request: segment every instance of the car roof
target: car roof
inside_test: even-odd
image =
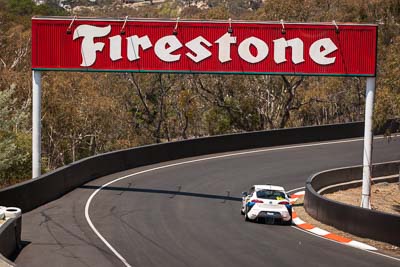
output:
[[[282,191],[285,192],[284,188],[280,186],[272,185],[254,185],[256,191],[265,189],[270,190]]]

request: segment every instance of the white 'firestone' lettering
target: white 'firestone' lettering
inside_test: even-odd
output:
[[[281,39],[274,40],[274,59],[275,63],[279,64],[287,61],[286,58],[286,48],[290,46],[292,49],[292,61],[294,64],[298,64],[304,62],[304,45],[301,39],[297,38],[287,40],[284,38],[279,38]]]
[[[94,64],[96,60],[96,53],[102,51],[105,45],[103,42],[94,42],[94,38],[107,36],[111,31],[111,26],[99,27],[88,25],[80,25],[74,30],[73,40],[83,37],[81,46],[82,62],[81,67],[88,67]],[[304,43],[300,38],[296,38],[288,40],[284,38],[273,40],[274,46],[274,61],[277,65],[286,62],[286,48],[291,47],[292,56],[291,60],[295,65],[304,62]],[[269,47],[265,41],[255,37],[249,37],[242,41],[238,47],[238,53],[240,58],[249,63],[258,63],[266,59],[269,52]],[[174,62],[179,61],[182,53],[176,52],[184,46],[175,35],[169,35],[160,38],[155,42],[154,51],[157,57],[161,60],[167,62]],[[326,65],[333,64],[336,60],[336,56],[327,57],[332,53],[338,49],[334,42],[329,38],[325,38],[314,41],[309,49],[309,55],[314,62],[320,65]],[[199,36],[185,43],[185,46],[191,51],[184,54],[194,62],[198,63],[212,56],[212,54],[209,49],[212,45],[208,40],[201,36]],[[129,61],[134,61],[140,59],[140,46],[143,51],[153,46],[151,41],[147,35],[141,37],[134,35],[126,38],[127,42],[127,57]],[[218,60],[222,63],[232,61],[231,54],[231,46],[237,42],[237,38],[228,33],[226,33],[214,42],[218,45]],[[122,59],[122,42],[120,34],[115,36],[109,37],[110,47],[109,55],[111,60],[114,61]],[[255,47],[257,54],[253,55],[250,50],[251,46]]]
[[[110,42],[110,57],[112,61],[116,61],[117,60],[122,59],[121,50],[121,43],[122,39],[120,35],[117,35],[109,38]]]
[[[73,36],[73,40],[76,40],[78,38],[83,37],[82,46],[81,44],[82,64],[79,66],[86,67],[90,66],[95,63],[96,59],[96,51],[102,51],[105,45],[103,42],[94,43],[94,37],[103,37],[109,34],[111,30],[111,26],[109,25],[105,27],[99,27],[88,25],[79,25],[75,30]]]
[[[155,52],[158,57],[162,60],[166,62],[172,62],[177,61],[180,59],[181,55],[177,55],[171,54],[174,52],[179,49],[183,46],[179,40],[177,39],[175,35],[170,35],[161,38],[156,42],[155,47]]]
[[[205,47],[201,45],[204,44],[208,47],[211,47],[212,45],[210,42],[201,36],[198,37],[186,43],[185,46],[189,48],[190,50],[196,54],[196,55],[191,54],[193,53],[186,53],[187,56],[192,60],[197,63],[211,56],[212,54],[209,50],[205,48]]]
[[[336,57],[330,57],[332,58],[325,57],[338,49],[337,47],[330,38],[325,38],[323,39],[318,40],[311,45],[309,52],[309,54],[313,61],[321,65],[326,65],[334,63],[336,59]]]
[[[258,38],[254,37],[250,37],[241,42],[238,49],[239,56],[244,60],[250,63],[257,63],[265,59],[268,55],[269,49],[266,43]],[[250,46],[253,45],[257,50],[257,56],[253,56],[251,52],[250,51]]]
[[[216,41],[214,42],[217,43],[219,46],[219,59],[221,63],[224,63],[232,60],[230,56],[230,50],[231,44],[235,44],[236,42],[236,37],[233,37],[229,34],[231,33],[226,33]]]
[[[142,47],[143,50],[145,50],[151,47],[152,47],[151,41],[147,35],[139,38],[137,35],[125,38],[127,39],[127,54],[128,60],[132,61],[136,60],[140,58],[139,51],[139,47]]]

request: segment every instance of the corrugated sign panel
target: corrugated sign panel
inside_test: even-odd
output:
[[[159,20],[128,20],[124,25],[124,19],[77,19],[56,17],[52,18],[32,18],[32,68],[36,70],[110,71],[206,73],[273,74],[302,75],[376,76],[377,25],[338,24],[338,31],[334,24],[284,24],[284,33],[280,23],[248,22],[232,22],[232,32],[228,33],[229,21],[187,21]]]

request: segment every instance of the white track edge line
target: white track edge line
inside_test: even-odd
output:
[[[400,261],[400,258],[393,257],[389,255],[385,254],[375,251],[363,249],[355,246],[353,246],[350,244],[338,242],[334,240],[321,236],[317,234],[300,228],[296,226],[290,226],[293,228],[303,232],[317,237],[322,239],[337,243],[343,245],[350,246],[357,249],[365,251],[369,253],[375,254],[381,256],[397,261]],[[289,193],[295,191],[302,190],[300,189],[305,189],[305,187],[301,187],[293,189],[292,189],[286,192]],[[306,223],[299,218],[299,217],[295,218],[298,219],[303,222]],[[358,242],[359,241],[353,240],[354,241]]]
[[[290,226],[293,228],[297,230],[314,236],[325,240],[333,242],[338,244],[347,246],[364,251],[370,253],[385,257],[400,262],[400,259],[395,257],[394,257],[384,254],[374,251],[362,249],[357,247],[351,246],[346,243],[337,242],[337,241],[323,237],[308,231],[302,229],[296,226]]]
[[[103,237],[94,225],[91,220],[89,214],[89,207],[92,200],[97,193],[102,189],[117,180],[114,180],[104,185],[99,188],[94,192],[91,195],[86,203],[85,208],[85,216],[88,223],[91,228],[94,232],[100,239],[114,254],[126,267],[132,267],[122,255],[120,255],[118,251]]]
[[[351,246],[350,244],[334,241],[336,240],[329,239],[327,238],[314,233],[300,228],[296,226],[290,226],[293,228],[303,232],[317,237],[322,239],[337,243],[343,245],[350,246],[357,249],[365,251],[369,253],[375,254],[381,256],[400,262],[400,258],[393,257],[389,255],[385,254],[375,251],[363,249],[355,246]],[[300,187],[298,188],[297,188],[287,191],[289,193],[293,191],[302,190],[300,189],[305,189],[305,187]],[[303,222],[299,217],[295,218],[298,219]],[[353,240],[357,242],[359,241]]]
[[[272,148],[253,150],[250,151],[233,153],[216,156],[209,157],[186,161],[165,165],[141,171],[118,178],[111,181],[103,185],[92,193],[88,199],[85,205],[85,216],[88,223],[91,228],[94,232],[99,238],[115,255],[126,267],[132,267],[122,255],[103,237],[94,225],[90,218],[89,212],[90,204],[95,195],[99,192],[104,188],[116,182],[124,179],[142,174],[153,171],[172,167],[182,165],[216,159],[232,157],[242,155],[252,154],[273,151],[290,149],[297,148],[317,146],[334,144],[347,143],[359,141],[363,141],[363,138],[356,138],[354,139],[349,139],[338,141],[331,141],[308,144],[297,145],[291,146],[285,146]],[[386,137],[380,136],[378,137],[374,137],[374,139],[382,139]],[[287,191],[288,193],[296,190],[301,188],[298,188]],[[293,227],[299,230],[297,227],[291,226]],[[395,259],[400,260],[400,259],[394,258]]]

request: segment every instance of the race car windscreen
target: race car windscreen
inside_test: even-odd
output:
[[[257,198],[265,199],[282,200],[286,197],[284,193],[280,191],[270,190],[260,190],[256,192]]]

